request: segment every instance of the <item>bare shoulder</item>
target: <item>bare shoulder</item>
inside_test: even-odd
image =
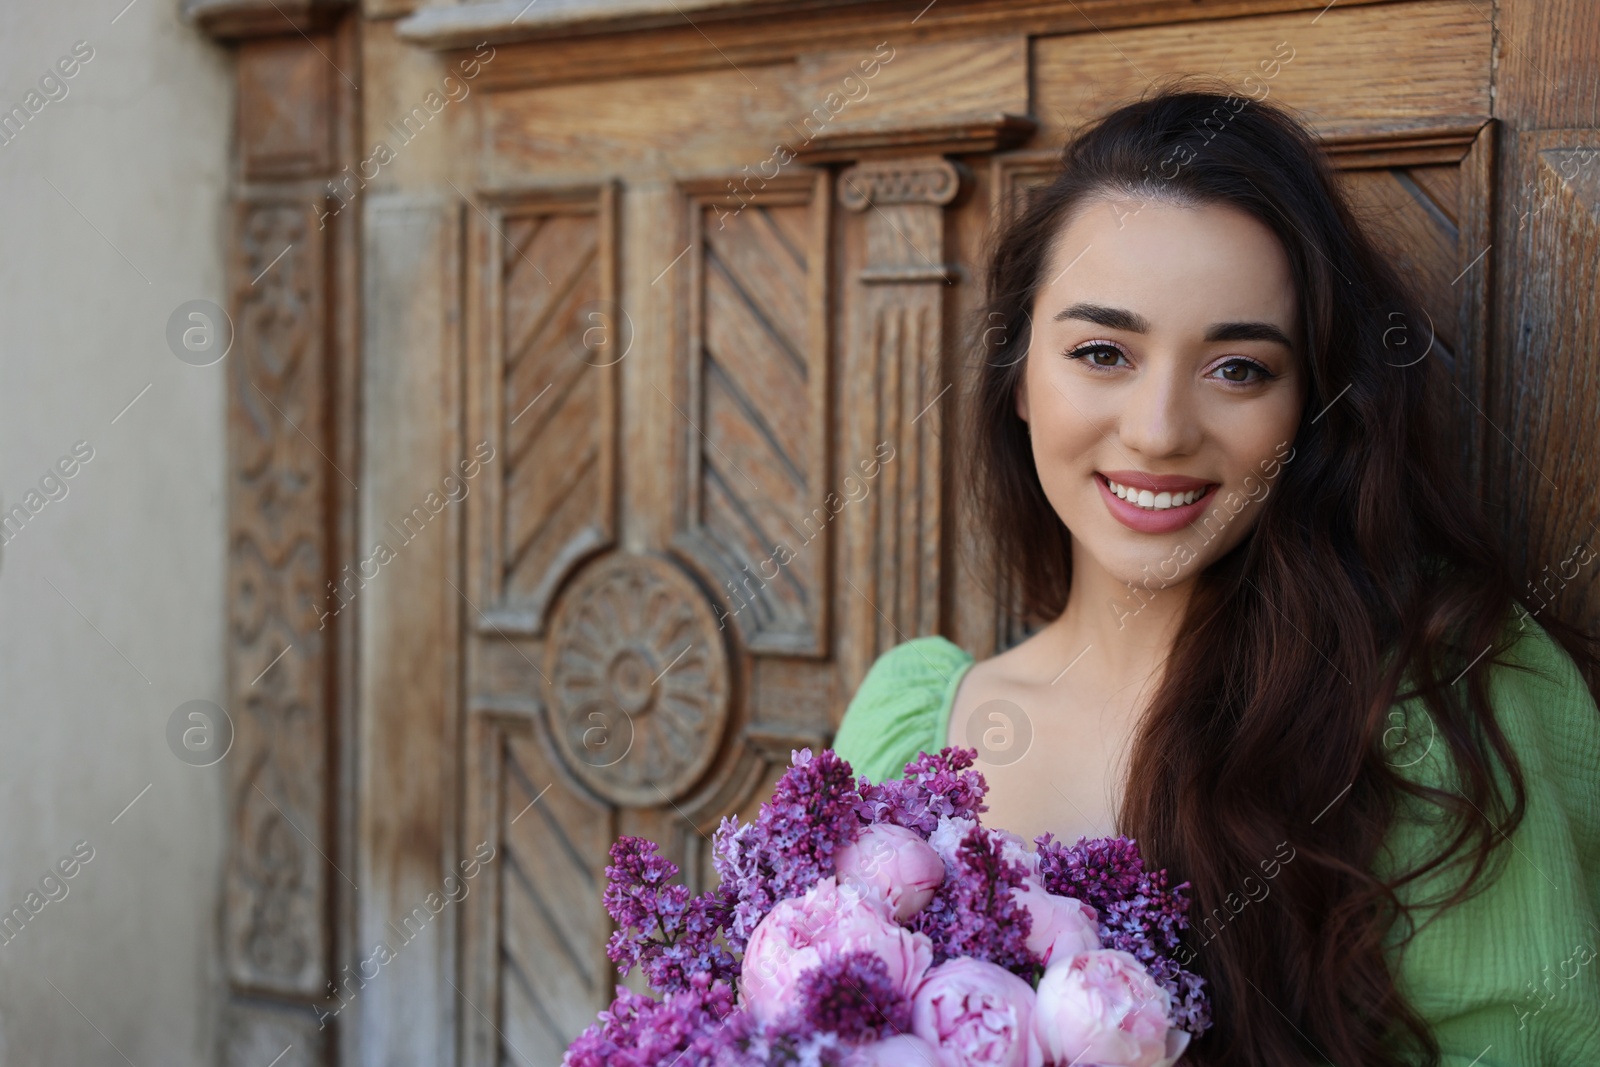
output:
[[[1000,653],[975,663],[970,667],[957,690],[952,704],[950,724],[952,737],[960,737],[962,726],[976,708],[995,700],[1023,701],[1038,693],[1047,667],[1047,657],[1038,633]]]

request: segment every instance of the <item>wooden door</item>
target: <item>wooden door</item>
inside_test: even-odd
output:
[[[945,632],[983,655],[1008,638],[976,583],[959,581],[948,437],[984,234],[1006,200],[1049,174],[1065,127],[1143,88],[1130,74],[1206,68],[1216,38],[1189,25],[1117,31],[1112,49],[1098,33],[970,39],[821,52],[776,65],[495,92],[485,124],[494,177],[478,193],[467,246],[482,264],[467,307],[481,316],[467,350],[468,440],[491,440],[501,457],[465,547],[469,596],[484,610],[464,632],[467,699],[475,703],[463,779],[475,820],[464,841],[491,840],[500,851],[496,909],[464,941],[479,984],[465,994],[497,1007],[497,1019],[467,1019],[477,1061],[549,1063],[610,996],[615,977],[602,952],[609,928],[598,901],[607,846],[619,832],[655,838],[704,886],[708,835],[728,812],[751,813],[795,745],[821,745],[873,656],[912,635]],[[1433,328],[1416,322],[1410,350],[1445,362],[1475,396],[1485,275],[1460,277],[1487,241],[1489,27],[1458,2],[1332,12],[1315,28],[1306,14],[1260,16],[1228,27],[1239,79],[1318,111],[1350,183],[1420,279]],[[822,100],[860,84],[858,99],[796,134],[760,110],[707,129],[693,102],[732,98]],[[1421,44],[1413,79],[1352,109],[1347,77],[1380,30]],[[580,180],[550,189],[535,183],[550,172]]]
[[[306,771],[285,737],[242,723],[239,744],[256,762],[236,788],[235,915],[259,915],[275,891],[315,930],[291,972],[234,938],[230,1014],[251,1056],[287,1035],[313,1062],[549,1064],[613,993],[600,893],[608,846],[623,832],[659,840],[695,889],[709,885],[709,836],[725,814],[752,815],[796,747],[824,745],[873,657],[910,636],[942,632],[981,658],[1018,638],[964,553],[973,526],[955,507],[954,438],[986,236],[1051,167],[1071,129],[1172,73],[1216,73],[1248,95],[1302,108],[1371,222],[1420,288],[1426,322],[1394,324],[1395,364],[1436,358],[1448,373],[1465,478],[1510,502],[1531,573],[1560,556],[1587,513],[1530,483],[1531,469],[1574,485],[1597,454],[1563,436],[1594,412],[1593,323],[1551,276],[1594,289],[1596,71],[1578,4],[1500,4],[1500,27],[1477,0],[1323,4],[1276,0],[1180,2],[690,5],[664,17],[614,4],[578,16],[483,2],[420,8],[394,0],[354,13],[312,4],[295,35],[242,21],[241,82],[305,123],[240,123],[273,151],[241,146],[248,217],[296,230],[286,274],[318,291],[310,376],[270,379],[291,414],[328,382],[332,417],[305,436],[358,474],[303,500],[321,574],[390,547],[309,670],[326,688],[301,700],[326,732],[294,742],[317,756]],[[314,879],[262,881],[264,808],[252,789],[323,832],[299,858]],[[353,188],[330,142],[360,153],[421,114],[384,178]],[[1544,19],[1574,48],[1555,92],[1527,49]],[[281,242],[245,228],[239,307],[261,300],[249,278]],[[241,693],[277,646],[254,638],[234,651]],[[293,314],[240,328],[250,359]],[[324,216],[281,206],[288,187],[320,193]],[[235,525],[248,543],[265,513],[239,506]],[[1510,352],[1540,354],[1537,371],[1512,371]],[[344,84],[302,45],[343,61]]]

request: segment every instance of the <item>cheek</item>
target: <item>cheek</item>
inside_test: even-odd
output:
[[[1281,398],[1261,405],[1248,420],[1241,420],[1230,432],[1233,444],[1230,450],[1235,455],[1241,478],[1250,474],[1260,475],[1262,463],[1277,458],[1296,437],[1303,411],[1303,402],[1293,394],[1285,393]]]
[[[1025,382],[1031,432],[1037,448],[1046,442],[1055,451],[1080,451],[1107,432],[1108,420],[1114,422],[1113,394],[1106,390],[1086,388],[1081,376],[1071,374],[1067,366],[1031,355]]]

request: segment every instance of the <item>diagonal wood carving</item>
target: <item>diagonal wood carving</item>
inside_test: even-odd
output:
[[[1600,322],[1595,315],[1593,296],[1600,287],[1600,133],[1585,128],[1523,131],[1515,137],[1506,174],[1518,176],[1500,226],[1509,239],[1508,259],[1516,265],[1510,276],[1510,301],[1499,334],[1506,358],[1495,366],[1487,414],[1506,435],[1495,434],[1492,444],[1511,443],[1492,465],[1491,499],[1509,499],[1504,522],[1516,532],[1526,560],[1520,561],[1540,602],[1562,596],[1571,612],[1593,614],[1596,599],[1577,582],[1565,592],[1566,574],[1552,587],[1552,576],[1570,564],[1576,544],[1592,543],[1595,533],[1592,485],[1595,479],[1593,449],[1573,445],[1594,440],[1600,389],[1595,353],[1600,343]]]
[[[766,184],[759,194],[730,195],[725,188],[687,187],[691,260],[687,283],[690,325],[683,376],[687,470],[676,545],[722,595],[721,624],[735,628],[754,651],[816,656],[824,654],[827,615],[826,582],[830,529],[841,496],[825,483],[829,380],[826,332],[827,197],[819,176],[800,174]]]
[[[482,296],[487,327],[485,347],[472,357],[482,364],[477,379],[485,383],[483,436],[504,456],[497,483],[487,495],[485,599],[490,606],[481,627],[506,633],[542,634],[554,592],[576,565],[614,542],[616,517],[617,370],[631,343],[632,324],[615,299],[614,189],[600,188],[491,198]]]
[[[498,1062],[558,1063],[567,1044],[594,1020],[595,1012],[609,1003],[619,978],[603,951],[610,924],[600,904],[614,823],[609,810],[559,781],[542,742],[526,737],[506,736],[502,745],[500,851],[497,866],[500,901],[498,949],[501,1006]]]
[[[1452,409],[1446,427],[1452,446],[1473,485],[1481,480],[1485,427],[1482,413],[1488,357],[1489,283],[1496,253],[1492,247],[1490,209],[1493,124],[1327,140],[1323,147],[1361,219],[1410,285],[1425,320],[1408,324],[1393,316],[1383,339],[1396,368],[1430,360],[1439,375],[1442,400]]]

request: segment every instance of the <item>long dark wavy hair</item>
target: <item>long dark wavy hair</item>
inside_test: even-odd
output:
[[[1217,1022],[1187,1053],[1195,1063],[1273,1067],[1321,1060],[1372,1067],[1438,1061],[1439,1048],[1425,1021],[1400,993],[1385,956],[1385,937],[1415,931],[1400,888],[1430,872],[1462,872],[1442,905],[1451,907],[1482,887],[1504,854],[1494,846],[1522,820],[1526,800],[1525,777],[1488,703],[1488,670],[1512,644],[1517,596],[1507,551],[1444,445],[1446,398],[1438,358],[1410,361],[1384,340],[1394,323],[1424,321],[1396,270],[1361,227],[1315,140],[1292,114],[1278,107],[1179,85],[1106,115],[1071,139],[1055,180],[1037,188],[993,240],[967,412],[967,483],[998,590],[1025,620],[1054,620],[1067,604],[1071,570],[1069,533],[1044,494],[1015,400],[1030,341],[1030,313],[1056,239],[1084,201],[1100,195],[1239,208],[1274,231],[1288,256],[1298,295],[1309,394],[1293,447],[1245,540],[1194,578],[1194,593],[1132,750],[1118,831],[1137,838],[1150,861],[1192,884],[1192,920],[1222,914],[1228,923],[1187,965],[1208,980]],[[1460,777],[1461,794],[1427,788],[1399,772],[1390,709],[1412,695],[1420,696]],[[1450,820],[1438,850],[1384,879],[1373,872],[1388,831],[1408,797],[1441,807]],[[1292,852],[1272,883],[1272,904],[1223,907],[1287,842]],[[1596,661],[1593,637],[1544,613],[1541,622],[1592,680]]]

